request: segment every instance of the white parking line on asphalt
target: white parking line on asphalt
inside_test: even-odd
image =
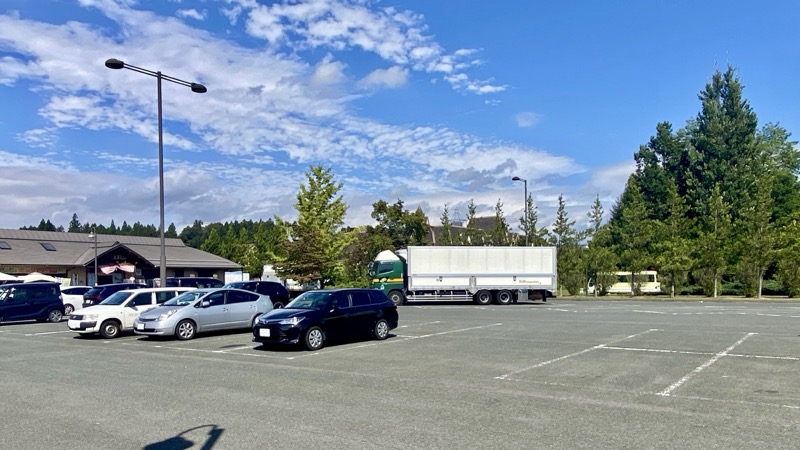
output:
[[[670,393],[679,387],[694,376],[713,364],[727,354],[736,347],[752,336],[758,334],[750,332],[734,344],[722,351],[716,354],[708,361],[694,369],[694,370],[677,381],[665,389],[657,393],[656,395],[663,396],[670,396]]]
[[[433,321],[433,322],[413,323],[409,325],[402,325],[397,327],[398,329],[403,328],[407,328],[413,326],[420,326],[436,324],[441,323],[441,321]]]
[[[448,334],[459,332],[468,331],[472,330],[498,326],[502,325],[502,323],[495,323],[491,324],[473,327],[459,329],[446,331],[424,335],[414,336],[416,335],[403,335],[398,337],[408,338],[405,340],[417,339]]]
[[[595,350],[604,348],[614,343],[619,342],[646,334],[655,331],[661,331],[657,329],[648,329],[650,330],[635,334],[603,344],[598,345],[584,350],[567,355],[539,363],[535,365],[514,371],[508,373],[500,376],[495,377],[495,379],[506,380],[511,376],[544,366],[576,356]]]
[[[68,330],[64,330],[66,331],[45,332],[26,334],[24,335],[27,336],[37,336],[44,335],[57,334],[68,333],[72,333],[72,331]]]

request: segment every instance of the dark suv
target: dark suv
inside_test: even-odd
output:
[[[116,283],[112,284],[109,284],[97,286],[89,290],[83,297],[83,307],[86,307],[98,304],[111,295],[121,290],[146,288],[147,286],[143,284],[133,283]]]
[[[170,277],[166,279],[166,284],[162,287],[184,287],[207,288],[215,288],[223,286],[223,281],[212,277]]]
[[[250,291],[269,296],[275,309],[283,308],[289,301],[290,296],[288,290],[280,283],[272,281],[244,281],[232,282],[225,285],[225,287],[236,288]]]
[[[51,282],[32,282],[28,283],[15,283],[0,285],[0,322],[16,320],[31,320],[57,322],[61,321],[64,313],[64,309],[59,284]]]

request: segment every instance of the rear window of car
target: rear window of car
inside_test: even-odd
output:
[[[102,291],[104,289],[100,288],[92,288],[84,294],[84,295],[92,297],[95,296],[99,295]]]
[[[85,287],[73,287],[71,288],[65,288],[60,291],[64,294],[71,295],[82,295],[91,290],[91,288]]]

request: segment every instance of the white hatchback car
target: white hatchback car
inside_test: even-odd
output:
[[[68,316],[77,309],[81,309],[83,305],[83,295],[93,288],[89,286],[62,286],[61,289],[62,298],[64,306],[64,315]]]
[[[105,338],[117,338],[122,330],[132,330],[134,320],[142,313],[154,308],[171,299],[181,294],[196,289],[189,287],[170,287],[168,288],[148,288],[125,290],[118,291],[107,298],[99,304],[83,308],[77,312],[70,315],[67,324],[70,330],[86,336],[98,333]]]

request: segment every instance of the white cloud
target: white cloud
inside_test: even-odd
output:
[[[333,58],[329,53],[315,68],[310,80],[310,85],[316,87],[341,83],[347,79],[344,73],[346,65],[339,61],[333,61]]]
[[[206,9],[201,12],[194,9],[180,9],[175,12],[180,17],[187,18],[191,18],[200,21],[205,20],[207,13]]]
[[[381,87],[396,88],[405,85],[407,82],[409,73],[407,69],[397,66],[386,69],[376,69],[361,80],[359,82],[359,86],[365,89],[379,88]]]
[[[520,112],[515,115],[515,119],[517,126],[522,127],[531,127],[537,124],[541,118],[540,114],[533,112]]]

